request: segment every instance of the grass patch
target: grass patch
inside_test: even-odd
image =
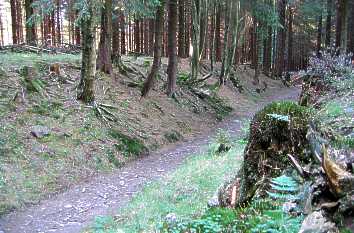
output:
[[[173,213],[182,218],[189,218],[193,217],[198,213],[203,213],[206,209],[206,204],[223,181],[231,177],[239,168],[241,156],[244,146],[237,144],[227,153],[223,156],[215,155],[213,152],[216,145],[211,144],[209,150],[204,153],[190,158],[180,167],[176,171],[169,174],[165,179],[154,182],[146,186],[140,194],[135,196],[131,202],[126,207],[120,211],[116,217],[97,217],[93,227],[87,232],[154,232],[158,227],[158,223],[162,222],[167,214]]]
[[[12,66],[15,64],[19,64],[24,65],[31,66],[35,64],[43,64],[44,61],[47,64],[58,62],[62,62],[65,61],[66,63],[75,64],[79,64],[79,63],[81,59],[81,55],[65,54],[47,54],[25,53],[16,53],[11,52],[7,53],[0,53],[0,65],[6,67]]]

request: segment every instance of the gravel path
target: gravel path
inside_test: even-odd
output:
[[[250,106],[247,111],[241,113],[236,111],[233,116],[197,137],[162,149],[149,156],[131,163],[110,175],[104,175],[96,177],[87,183],[80,184],[56,196],[23,210],[16,211],[4,216],[0,220],[0,233],[40,233],[44,232],[67,233],[78,233],[92,222],[95,216],[113,214],[130,200],[133,194],[137,193],[143,186],[146,182],[155,180],[163,176],[172,171],[182,163],[186,157],[199,152],[208,144],[218,128],[221,128],[230,132],[234,136],[240,133],[241,124],[241,120],[246,117],[250,118],[258,110],[271,101],[275,100],[290,99],[297,99],[300,90],[294,88],[289,89],[284,89],[277,93],[262,99],[262,101]]]

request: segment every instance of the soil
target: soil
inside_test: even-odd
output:
[[[186,157],[190,156],[199,152],[208,144],[219,128],[226,130],[233,136],[240,135],[241,125],[241,120],[247,118],[251,118],[254,113],[265,105],[275,100],[297,99],[299,94],[299,89],[295,88],[278,88],[270,90],[260,98],[249,101],[232,98],[232,105],[236,111],[224,121],[219,123],[214,127],[210,127],[203,125],[200,129],[199,134],[176,144],[170,145],[151,154],[151,155],[132,162],[120,169],[109,175],[100,174],[88,182],[73,186],[66,191],[42,201],[38,204],[24,209],[16,211],[4,216],[0,220],[0,229],[6,233],[59,232],[71,233],[79,232],[90,224],[93,220],[95,216],[113,214],[130,200],[133,195],[138,193],[145,184],[154,180],[163,178],[163,176],[172,171],[182,163]],[[230,90],[226,89],[221,91],[220,95],[229,95]]]

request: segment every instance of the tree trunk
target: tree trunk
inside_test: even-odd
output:
[[[135,51],[136,53],[140,53],[140,23],[138,19],[135,19],[134,24],[134,35]]]
[[[117,10],[113,13],[115,13],[115,17],[112,20],[112,56],[113,60],[114,60],[120,57],[120,32],[119,27],[120,29],[120,25],[119,20],[120,22],[119,16],[120,12]]]
[[[22,0],[16,0],[16,13],[17,17],[16,21],[17,27],[17,33],[18,43],[22,43],[23,41],[23,30],[22,13]]]
[[[12,38],[13,44],[18,44],[19,40],[18,35],[17,18],[17,11],[16,4],[16,0],[10,0],[11,14],[11,18],[12,34]]]
[[[208,26],[207,21],[207,8],[208,8],[206,0],[198,0],[199,2],[199,15],[200,13],[199,18],[200,35],[199,40],[200,40],[199,45],[199,60],[201,60],[201,58],[205,58],[206,48],[206,41]]]
[[[290,6],[289,10],[288,35],[288,57],[287,61],[288,61],[287,71],[291,71],[294,69],[294,65],[293,48],[293,40],[294,34],[293,29],[294,11],[295,10],[291,7]]]
[[[336,37],[335,44],[336,48],[341,48],[339,47],[343,46],[342,39],[343,41],[343,28],[345,24],[346,17],[346,0],[337,0],[336,11]]]
[[[121,52],[120,50],[121,55],[125,55],[126,53],[126,47],[127,49],[126,40],[125,23],[125,18],[123,12],[120,12],[119,19],[120,17],[120,27],[121,33],[120,37],[121,47]]]
[[[154,35],[155,40],[154,45],[154,57],[152,66],[149,74],[145,82],[141,93],[142,97],[147,97],[149,92],[151,89],[153,87],[156,75],[160,67],[161,56],[162,38],[164,22],[164,1],[161,1],[160,5],[157,9],[156,14],[155,24]]]
[[[80,82],[78,88],[78,94],[77,98],[85,103],[90,104],[95,101],[94,88],[95,90],[94,84],[96,69],[96,24],[95,20],[96,14],[96,9],[94,1],[86,1],[87,7],[87,16],[82,18],[81,22],[82,32],[82,60],[81,77]]]
[[[185,6],[186,4],[185,11],[185,46],[186,44],[185,53],[186,57],[189,57],[190,55],[190,43],[191,35],[190,37],[191,29],[191,13],[192,5],[191,1],[193,0],[185,0]]]
[[[185,0],[179,0],[178,5],[179,3],[179,11],[178,15],[179,19],[178,26],[178,56],[183,58],[186,57],[185,52],[186,49],[184,48],[186,47],[185,40],[185,23],[184,4]]]
[[[35,22],[33,21],[30,22],[31,17],[33,14],[34,13],[32,5],[33,1],[34,0],[25,0],[25,6],[26,24],[26,43],[30,45],[36,45],[36,35]]]
[[[177,66],[177,55],[176,51],[177,45],[177,38],[176,40],[177,32],[178,15],[177,6],[177,0],[169,0],[168,7],[168,59],[169,57],[167,72],[168,78],[167,95],[171,97],[173,97],[175,93],[176,86]]]
[[[227,69],[228,57],[229,53],[227,50],[229,43],[229,36],[230,26],[230,22],[232,11],[232,9],[230,9],[233,4],[232,0],[227,0],[226,3],[227,9],[226,7],[225,14],[225,18],[224,16],[225,21],[224,38],[224,43],[223,41],[224,46],[223,50],[222,63],[221,70],[219,78],[219,83],[220,85],[224,85],[225,81],[225,77]]]
[[[148,20],[146,19],[144,19],[144,53],[145,55],[149,55],[149,29]]]
[[[210,57],[209,55],[211,71],[214,71],[215,55],[216,34],[216,29],[215,25],[216,23],[216,19],[217,3],[215,2],[214,1],[212,6],[211,23],[211,30],[210,47]]]
[[[322,13],[321,13],[318,19],[318,25],[317,34],[316,51],[318,58],[320,55],[321,48],[322,38]]]
[[[271,63],[272,57],[271,59],[272,53],[272,31],[273,31],[272,27],[268,27],[268,34],[266,39],[265,40],[264,50],[263,61],[263,71],[266,76],[269,76],[271,72]]]
[[[253,80],[253,84],[258,86],[259,82],[260,69],[259,64],[259,47],[260,47],[258,42],[259,40],[258,29],[259,25],[257,25],[257,21],[256,17],[253,17],[253,37],[254,39],[253,44],[254,42],[253,48],[253,52],[254,68],[255,72]]]
[[[58,46],[60,46],[62,42],[61,35],[62,37],[61,32],[61,9],[60,4],[61,4],[60,0],[56,0],[57,7],[56,12],[56,35],[57,35],[56,37],[57,41],[56,41]]]
[[[112,0],[105,0],[104,7],[102,10],[101,21],[101,31],[97,61],[97,69],[107,74],[112,74],[112,40]]]
[[[55,25],[56,27],[55,20],[55,12],[54,9],[50,15],[50,23],[51,39],[51,44],[54,46],[56,46],[56,29]]]
[[[154,52],[154,32],[153,34],[154,30],[154,19],[149,19],[149,56],[153,56]]]
[[[216,61],[221,61],[221,41],[221,6],[219,2],[215,4],[217,4],[216,18],[215,33],[215,47]]]
[[[3,46],[4,44],[4,30],[2,18],[2,16],[0,13],[0,46]]]
[[[326,47],[330,47],[331,45],[331,37],[332,19],[332,8],[333,4],[332,0],[327,0],[327,9],[326,26],[326,34],[325,43]]]
[[[354,1],[350,1],[349,4],[349,13],[350,15],[348,25],[348,44],[347,48],[348,52],[353,53],[353,59],[354,57],[354,16]]]
[[[75,25],[75,41],[76,45],[81,45],[81,34],[80,27],[77,25]],[[75,18],[76,20],[79,14],[78,10],[76,10],[75,14]]]
[[[192,68],[191,75],[191,79],[193,80],[197,79],[198,74],[199,70],[199,62],[200,50],[199,52],[200,46],[200,5],[199,0],[195,0],[193,1],[192,2],[192,7],[191,11],[192,17],[191,22],[192,20],[192,34],[191,32],[192,40],[192,45],[193,49],[191,61],[191,70]]]
[[[274,76],[277,77],[281,77],[284,69],[284,65],[285,45],[285,38],[286,40],[285,29],[286,25],[285,24],[285,18],[286,0],[278,0],[278,8],[279,22],[282,26],[278,28],[277,42],[276,53],[275,63]]]

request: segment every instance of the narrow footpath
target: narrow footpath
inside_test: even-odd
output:
[[[297,100],[299,93],[299,89],[295,88],[285,88],[278,92],[264,98],[259,102],[244,109],[240,112],[236,109],[234,114],[224,121],[196,137],[159,150],[146,157],[133,162],[111,174],[99,176],[86,183],[80,184],[37,205],[28,207],[27,209],[16,211],[4,216],[0,220],[0,233],[47,233],[51,232],[60,233],[78,233],[93,222],[95,216],[113,214],[130,200],[133,195],[140,191],[144,184],[155,180],[161,178],[181,165],[186,157],[201,152],[210,142],[219,128],[226,130],[233,136],[240,134],[241,126],[241,119],[250,118],[254,115],[256,111],[272,101],[279,100]]]

